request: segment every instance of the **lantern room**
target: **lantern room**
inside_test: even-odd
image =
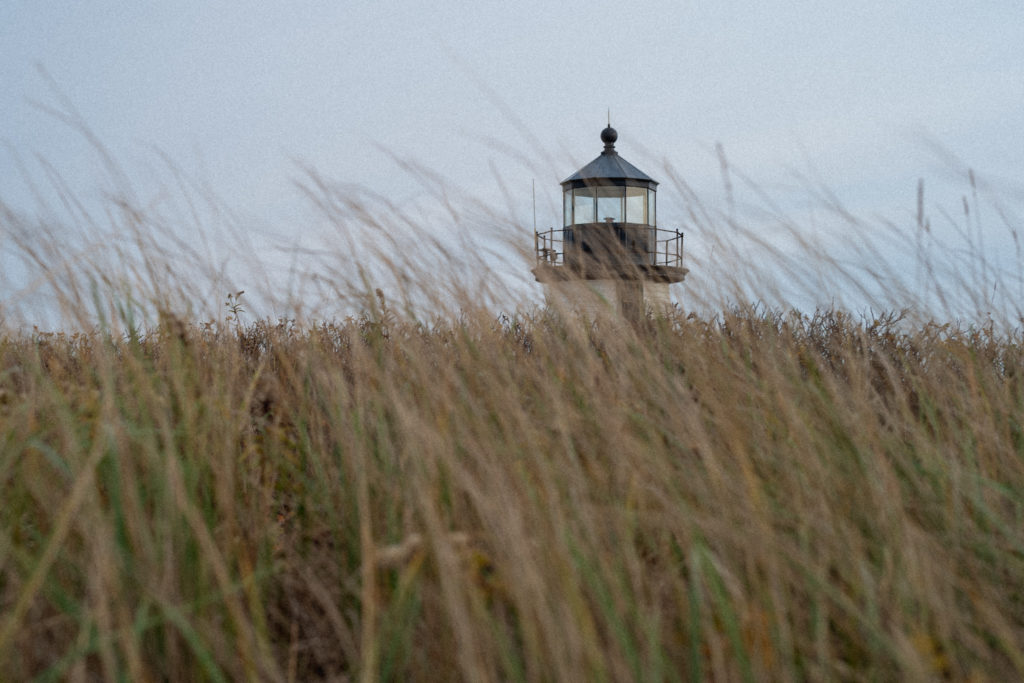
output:
[[[656,229],[656,190],[658,183],[624,159],[614,150],[618,135],[614,128],[608,126],[600,133],[604,149],[598,157],[561,183],[563,190],[563,240],[566,263],[576,266],[602,264],[606,266],[653,265]]]
[[[615,310],[633,321],[651,311],[671,310],[670,284],[683,281],[687,272],[682,266],[682,232],[657,227],[657,182],[620,156],[616,151],[617,131],[609,125],[599,135],[605,147],[599,156],[562,182],[562,227],[534,233],[538,266],[533,271],[538,281],[545,283],[549,301],[557,302],[595,314],[604,307]]]
[[[597,223],[623,223],[656,226],[656,188],[658,183],[617,154],[614,145],[618,133],[610,126],[601,131],[601,139],[605,146],[601,155],[561,183],[563,190],[563,225],[567,227]]]

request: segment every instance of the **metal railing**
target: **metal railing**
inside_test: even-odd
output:
[[[550,228],[546,231],[540,232],[535,230],[535,251],[537,263],[542,264],[555,266],[564,265],[563,231]]]
[[[654,227],[648,227],[648,243],[653,245],[653,250],[647,249],[646,254],[653,257],[650,264],[656,266],[682,267],[684,234],[678,230],[670,230]],[[565,266],[564,229],[549,228],[545,231],[535,231],[535,252],[538,265]]]

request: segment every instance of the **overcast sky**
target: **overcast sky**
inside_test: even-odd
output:
[[[720,143],[731,163],[771,192],[786,193],[798,172],[828,186],[858,211],[913,215],[918,177],[924,179],[939,203],[946,183],[956,203],[959,166],[934,151],[935,144],[954,154],[1000,192],[1019,192],[1024,163],[1024,1],[960,3],[910,2],[622,2],[555,3],[293,1],[248,3],[220,1],[3,0],[0,17],[0,201],[21,210],[35,210],[27,180],[46,178],[45,159],[77,193],[90,197],[106,189],[100,158],[80,135],[45,110],[72,106],[145,195],[150,171],[164,153],[187,175],[242,212],[279,225],[302,199],[294,183],[311,166],[333,182],[357,185],[400,202],[415,202],[425,191],[419,179],[401,168],[401,160],[424,165],[467,196],[491,200],[519,223],[531,223],[530,185],[536,179],[539,223],[556,224],[560,181],[601,151],[598,136],[610,108],[622,155],[660,181],[669,166],[713,203],[723,194],[715,145]],[[660,222],[685,225],[686,215],[662,187]]]

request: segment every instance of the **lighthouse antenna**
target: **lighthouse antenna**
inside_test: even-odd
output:
[[[537,229],[536,210],[536,204],[535,183],[535,179],[532,179],[531,182],[532,186],[533,208],[533,225],[535,233]]]

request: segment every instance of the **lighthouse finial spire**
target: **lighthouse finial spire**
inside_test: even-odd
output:
[[[601,141],[606,144],[602,154],[606,155],[611,154],[615,154],[614,148],[614,144],[617,139],[617,132],[610,126],[610,109],[609,107],[608,116],[608,125],[601,133]]]

